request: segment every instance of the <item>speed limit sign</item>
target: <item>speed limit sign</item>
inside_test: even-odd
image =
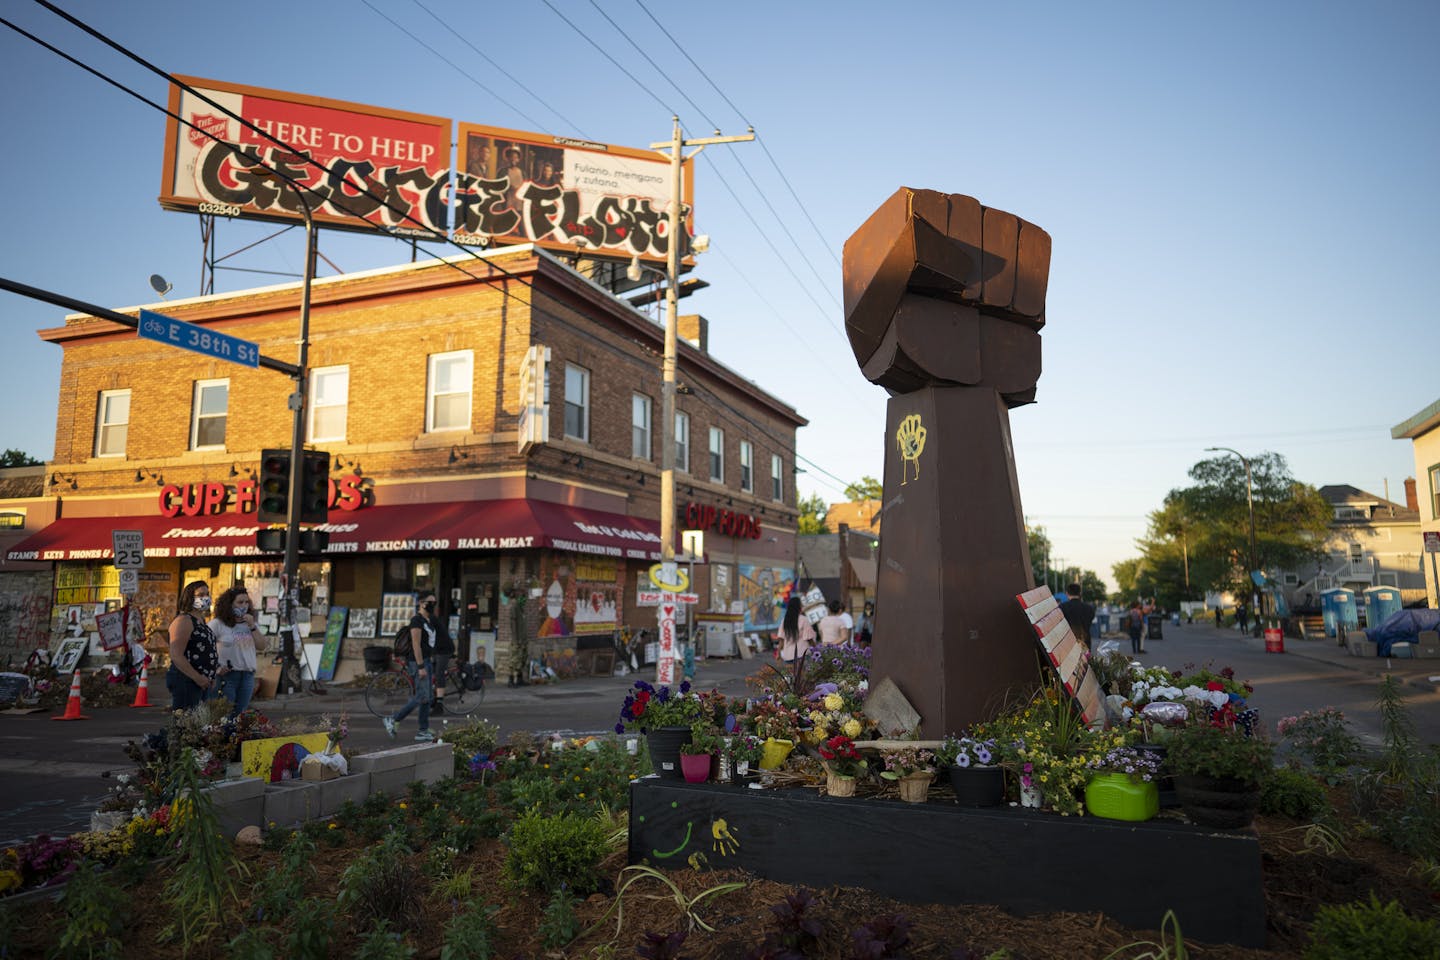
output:
[[[144,567],[144,558],[143,532],[135,530],[112,530],[113,552],[113,565],[122,570],[138,570]]]

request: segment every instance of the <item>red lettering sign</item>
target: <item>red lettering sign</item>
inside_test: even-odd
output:
[[[234,484],[233,493],[225,484],[217,482],[196,483],[183,485],[168,484],[162,487],[158,497],[159,513],[165,517],[214,515],[232,511],[247,514],[255,514],[257,502],[257,485],[255,480],[243,479]],[[329,479],[329,507],[352,513],[366,505],[362,477],[353,474]]]
[[[754,515],[740,513],[730,510],[688,502],[685,509],[686,529],[712,530],[737,538],[759,539],[761,534],[759,519]]]

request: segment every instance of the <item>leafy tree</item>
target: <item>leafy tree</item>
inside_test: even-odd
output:
[[[1188,471],[1194,485],[1170,491],[1161,507],[1150,514],[1147,535],[1137,542],[1142,556],[1136,561],[1134,585],[1140,595],[1154,595],[1162,606],[1170,607],[1211,590],[1248,594],[1251,564],[1245,466],[1233,455],[1202,460]],[[1320,552],[1334,513],[1315,488],[1294,480],[1282,455],[1267,452],[1251,458],[1257,564],[1261,570],[1294,569],[1310,564]]]
[[[1094,570],[1082,569],[1074,564],[1062,567],[1048,566],[1048,576],[1051,586],[1062,590],[1071,583],[1080,583],[1083,597],[1092,602],[1107,597],[1104,583]],[[1044,527],[1027,525],[1026,531],[1033,577],[1036,585],[1044,585],[1047,577],[1047,558],[1053,560],[1051,542]]]
[[[826,516],[828,512],[828,506],[822,497],[818,494],[813,494],[808,497],[801,498],[798,502],[799,517],[797,523],[797,534],[822,534],[830,532],[826,523]]]
[[[42,461],[35,459],[23,451],[13,448],[9,448],[0,453],[0,468],[32,466],[39,465]]]
[[[845,488],[844,493],[848,500],[855,502],[866,500],[877,500],[883,498],[883,485],[873,477],[866,475],[856,482],[850,484]]]

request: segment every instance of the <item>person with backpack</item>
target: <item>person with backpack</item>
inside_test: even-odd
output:
[[[406,670],[414,684],[414,692],[410,700],[393,716],[381,719],[386,732],[392,738],[396,737],[397,724],[418,707],[419,729],[414,739],[421,742],[431,742],[436,738],[429,728],[430,707],[433,695],[433,656],[436,634],[437,599],[433,592],[426,592],[408,626],[410,646],[404,653]],[[397,638],[397,646],[403,646],[403,631]]]
[[[1132,653],[1137,655],[1143,654],[1142,639],[1145,622],[1145,615],[1138,600],[1133,602],[1127,616],[1126,624],[1132,647]]]

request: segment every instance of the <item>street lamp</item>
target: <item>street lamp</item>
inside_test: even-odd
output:
[[[1205,447],[1206,452],[1227,452],[1239,458],[1245,467],[1247,491],[1247,499],[1249,532],[1250,572],[1258,569],[1251,461],[1242,454],[1230,447]],[[1257,586],[1252,586],[1252,605],[1256,614],[1252,634],[1257,637],[1261,634],[1262,625],[1260,621],[1260,600]]]

